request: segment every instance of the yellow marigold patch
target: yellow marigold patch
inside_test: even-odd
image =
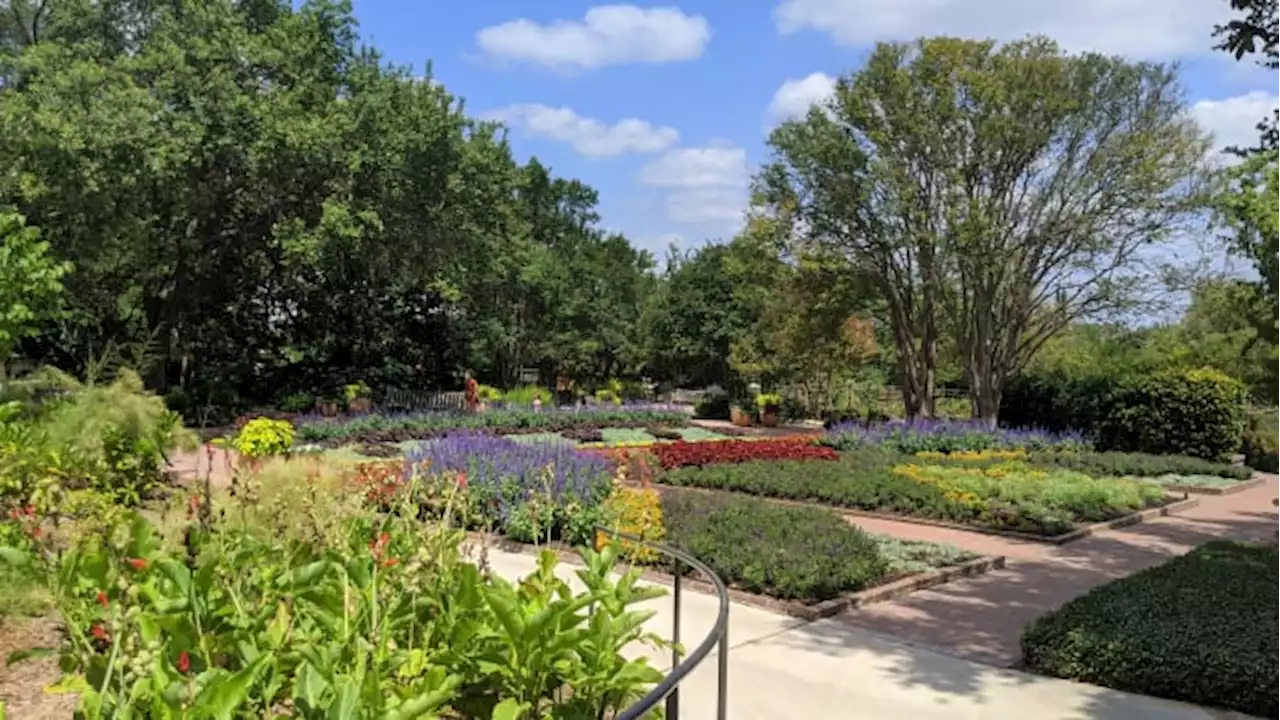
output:
[[[604,524],[621,532],[639,537],[649,542],[660,543],[665,537],[665,526],[663,522],[660,496],[654,488],[627,486],[617,482],[603,505]],[[652,564],[660,558],[660,554],[651,548],[624,540],[619,540],[623,557],[637,564]],[[598,548],[603,546],[609,539],[606,533],[599,532],[596,539]]]

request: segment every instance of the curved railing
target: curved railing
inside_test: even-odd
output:
[[[680,683],[719,645],[716,720],[725,720],[727,707],[727,675],[729,596],[724,582],[704,563],[680,549],[649,541],[608,527],[598,526],[596,530],[608,537],[625,540],[652,549],[670,559],[670,567],[673,579],[673,599],[672,668],[666,677],[641,699],[616,715],[614,720],[637,720],[657,707],[661,703],[665,703],[665,717],[669,720],[679,720]],[[714,587],[718,603],[718,611],[711,631],[692,652],[682,660],[679,648],[682,594],[681,582],[685,566],[697,570],[709,580]]]

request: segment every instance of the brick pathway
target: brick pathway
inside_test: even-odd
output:
[[[932,590],[915,592],[899,601],[876,604],[839,616],[839,622],[960,657],[1004,667],[1014,664],[1020,658],[1019,639],[1023,627],[1032,619],[1053,610],[1094,587],[1163,562],[1212,540],[1224,538],[1273,542],[1277,536],[1277,477],[1270,474],[1264,484],[1230,496],[1201,496],[1199,506],[1174,516],[1167,516],[1122,529],[1105,531],[1062,546],[1047,546],[958,531],[911,525],[905,538],[946,542],[977,552],[1004,554],[1009,558],[1005,568],[978,577],[952,582]],[[902,523],[856,520],[866,530],[900,536]]]

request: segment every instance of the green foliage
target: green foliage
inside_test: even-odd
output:
[[[889,567],[874,540],[833,513],[818,508],[786,507],[747,497],[714,497],[698,493],[671,493],[663,498],[662,508],[668,541],[707,563],[724,580],[749,591],[767,594],[779,598],[815,602],[868,587],[884,577]]]
[[[1080,452],[1065,453],[1053,452],[1035,452],[1030,455],[1030,462],[1036,466],[1063,468],[1082,472],[1097,477],[1122,477],[1126,476],[1155,477],[1166,475],[1210,475],[1238,480],[1248,479],[1251,475],[1249,468],[1207,461],[1199,458],[1170,455],[1155,455],[1136,453],[1102,452],[1098,453]]]
[[[411,415],[384,415],[374,414],[341,422],[305,422],[297,428],[298,438],[302,441],[345,444],[356,441],[374,442],[429,438],[451,430],[491,430],[497,432],[545,431],[550,432],[574,428],[643,427],[652,423],[679,424],[687,423],[687,414],[659,406],[650,408],[610,407],[580,412],[545,409],[540,413],[525,409],[504,409],[472,414],[427,413]]]
[[[316,398],[314,394],[307,392],[297,392],[284,396],[277,406],[279,410],[283,412],[296,413],[308,412],[315,408]]]
[[[1242,450],[1246,457],[1245,462],[1250,467],[1264,472],[1275,473],[1280,472],[1280,424],[1280,412],[1273,409],[1262,413],[1256,414],[1250,417],[1244,438]]]
[[[1131,263],[1136,250],[1173,230],[1199,209],[1195,181],[1207,174],[1205,134],[1185,119],[1186,109],[1174,67],[1088,53],[1070,55],[1044,36],[1006,43],[941,37],[877,45],[857,72],[841,77],[821,110],[778,126],[769,137],[775,159],[759,173],[757,199],[763,211],[788,222],[795,253],[818,250],[841,260],[847,276],[873,278],[897,346],[907,415],[932,414],[932,389],[946,344],[962,359],[977,418],[996,418],[1002,381],[1031,359],[1041,343],[1082,315],[1129,307],[1144,288]],[[974,182],[1026,188],[1027,192],[974,192]],[[929,176],[931,191],[921,193],[920,176]],[[947,223],[922,223],[922,218],[951,218]]]
[[[1230,709],[1260,717],[1277,717],[1277,607],[1278,561],[1276,549],[1217,540],[1162,565],[1099,587],[1028,626],[1022,637],[1023,658],[1031,670],[1135,693]]]
[[[1212,369],[1182,370],[1131,378],[1114,389],[1108,399],[1108,411],[1096,431],[1100,449],[1119,449],[1158,454],[1181,454],[1212,460],[1224,460],[1239,449],[1244,431],[1244,388],[1239,382]]]
[[[1081,473],[1060,471],[1043,472],[1021,463],[1006,463],[985,467],[962,467],[958,464],[925,464],[916,458],[874,448],[845,453],[838,462],[750,462],[663,471],[656,479],[663,484],[733,491],[759,496],[815,502],[839,507],[951,521],[995,529],[1054,535],[1069,531],[1076,523],[1109,520],[1161,501],[1164,492],[1157,487],[1129,480],[1095,479]]]
[[[27,226],[23,215],[4,211],[0,207],[0,369],[8,359],[16,342],[22,338],[36,333],[40,321],[46,319],[59,308],[63,290],[62,277],[72,270],[70,263],[60,262],[50,256],[50,244],[40,240],[37,228]]]
[[[535,399],[540,400],[545,407],[554,404],[554,396],[549,389],[536,385],[522,385],[502,393],[498,396],[491,399],[496,400],[502,400],[508,403],[520,405],[531,405]],[[485,386],[481,384],[480,389],[481,399],[485,399]]]
[[[701,419],[729,420],[730,416],[730,396],[726,393],[708,393],[699,398],[694,409],[694,417]]]
[[[504,393],[499,389],[489,385],[482,384],[478,384],[476,390],[477,398],[483,402],[496,402],[504,399]]]
[[[366,398],[371,396],[371,390],[367,384],[362,381],[345,385],[343,389],[343,397],[349,402],[357,399]]]
[[[756,396],[755,401],[757,407],[762,411],[768,412],[771,411],[777,411],[783,401],[781,395],[774,393],[761,393]]]
[[[292,448],[294,437],[294,429],[291,422],[260,417],[247,422],[232,440],[232,445],[238,453],[245,457],[258,458],[286,453]]]
[[[1189,455],[1219,461],[1239,449],[1244,428],[1244,389],[1240,382],[1210,368],[1173,368],[1159,371],[1130,371],[1119,374],[1095,373],[1071,374],[1058,370],[1025,374],[1009,383],[1001,422],[1014,426],[1041,426],[1051,430],[1075,430],[1088,435],[1099,449],[1162,454]]]
[[[662,675],[645,660],[626,660],[621,651],[636,641],[655,641],[641,626],[654,613],[630,607],[664,591],[638,585],[638,569],[613,576],[617,547],[582,551],[585,567],[577,572],[586,589],[576,593],[557,574],[554,553],[539,555],[538,569],[517,584],[482,572],[460,556],[462,533],[400,519],[385,523],[358,514],[305,534],[277,523],[188,528],[185,548],[166,545],[140,516],[106,534],[82,537],[55,565],[54,595],[69,636],[60,661],[70,671],[83,673],[88,687],[80,696],[80,711],[90,718],[123,716],[260,718],[289,703],[296,717],[406,718],[428,716],[531,718],[533,707],[562,717],[606,717],[638,699]]]

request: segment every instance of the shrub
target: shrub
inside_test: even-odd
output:
[[[652,446],[652,451],[663,469],[691,466],[702,466],[726,463],[738,463],[756,460],[836,460],[840,455],[830,448],[813,444],[812,438],[802,436],[795,438],[782,438],[766,440],[730,440],[714,442],[677,442]]]
[[[1245,390],[1240,382],[1212,369],[1174,370],[1138,377],[1117,389],[1112,396],[1109,410],[1097,430],[1098,443],[1102,449],[1117,449],[1158,454],[1182,454],[1212,460],[1224,460],[1239,449],[1243,435]]]
[[[1245,462],[1249,467],[1263,472],[1274,473],[1280,472],[1280,458],[1277,453],[1280,449],[1280,433],[1277,428],[1277,410],[1270,411],[1251,417],[1243,441],[1241,449],[1245,456]]]
[[[1276,548],[1217,541],[1161,565],[1102,586],[1031,623],[1021,637],[1025,664],[1040,672],[1126,691],[1236,710],[1260,717],[1277,717],[1277,608],[1278,560]]]
[[[513,405],[531,405],[535,399],[540,400],[544,405],[553,403],[555,397],[549,389],[540,386],[531,384],[516,387],[502,394],[499,399]]]
[[[286,453],[292,446],[294,438],[294,429],[292,424],[286,421],[260,417],[249,421],[232,440],[232,445],[242,456],[257,458]]]
[[[1001,410],[1001,423],[1013,426],[1039,426],[1055,431],[1075,430],[1092,439],[1100,450],[1187,455],[1221,461],[1240,447],[1244,425],[1243,412],[1245,393],[1241,383],[1212,369],[1177,369],[1153,373],[1133,373],[1115,376],[1098,374],[1077,376],[1056,372],[1028,375],[1012,379],[1005,387]]]
[[[1032,464],[1043,467],[1057,467],[1079,471],[1097,477],[1122,477],[1126,476],[1155,477],[1166,475],[1213,475],[1240,480],[1248,479],[1252,473],[1248,468],[1228,464],[1211,462],[1197,458],[1181,456],[1110,452],[1096,453],[1068,453],[1040,452],[1030,454],[1029,460]]]
[[[702,560],[727,582],[742,589],[785,599],[816,602],[871,586],[884,577],[889,567],[872,538],[831,512],[816,508],[784,507],[753,498],[715,497],[689,492],[667,494],[662,501],[668,541]]]
[[[771,393],[762,393],[757,395],[755,399],[756,405],[762,412],[776,412],[781,405],[782,399],[779,394]]]
[[[315,407],[316,399],[315,395],[307,392],[299,392],[287,395],[281,399],[277,406],[279,411],[287,413],[298,413],[310,411]]]
[[[730,397],[724,393],[708,393],[700,397],[695,405],[694,416],[700,419],[729,420],[730,416]]]

